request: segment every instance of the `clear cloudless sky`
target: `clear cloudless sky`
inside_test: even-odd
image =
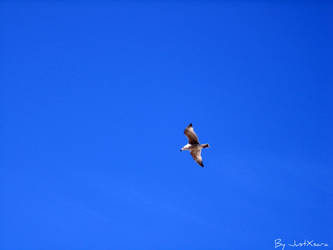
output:
[[[82,1],[1,1],[0,6],[0,86],[1,105],[0,188],[0,250],[160,250],[247,250],[274,250],[274,240],[280,238],[286,242],[312,240],[330,244],[323,250],[333,249],[333,131],[332,110],[333,4],[326,1],[198,1],[145,1]],[[206,169],[195,164],[188,152],[178,152],[187,141],[182,131],[189,123],[193,124],[201,142],[212,145],[202,153]]]

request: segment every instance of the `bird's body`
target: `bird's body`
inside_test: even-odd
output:
[[[183,151],[187,150],[189,151],[196,150],[200,150],[205,147],[203,146],[205,145],[209,145],[207,144],[187,144],[181,149]]]
[[[193,129],[192,124],[189,124],[184,131],[184,133],[188,138],[188,144],[181,148],[181,151],[187,150],[190,151],[191,154],[194,160],[202,167],[204,167],[202,160],[201,154],[201,150],[204,148],[206,148],[210,146],[207,144],[200,144],[198,138]]]

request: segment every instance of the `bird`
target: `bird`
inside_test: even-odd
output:
[[[188,139],[188,144],[187,144],[179,150],[181,151],[188,150],[192,156],[192,157],[201,167],[205,167],[204,166],[201,155],[201,150],[204,148],[208,148],[209,146],[209,144],[200,144],[197,136],[192,126],[192,123],[191,123],[185,128],[184,133]]]

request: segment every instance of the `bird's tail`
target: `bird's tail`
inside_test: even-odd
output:
[[[204,148],[208,148],[209,146],[209,144],[202,144],[203,149]]]

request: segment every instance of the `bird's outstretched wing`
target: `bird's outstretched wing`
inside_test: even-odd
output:
[[[190,152],[194,160],[202,167],[204,167],[204,165],[202,161],[201,153],[201,149],[197,149],[199,150],[191,150]]]
[[[190,144],[199,144],[199,141],[197,136],[193,129],[192,124],[189,124],[184,131],[184,133],[188,138],[189,145]]]

